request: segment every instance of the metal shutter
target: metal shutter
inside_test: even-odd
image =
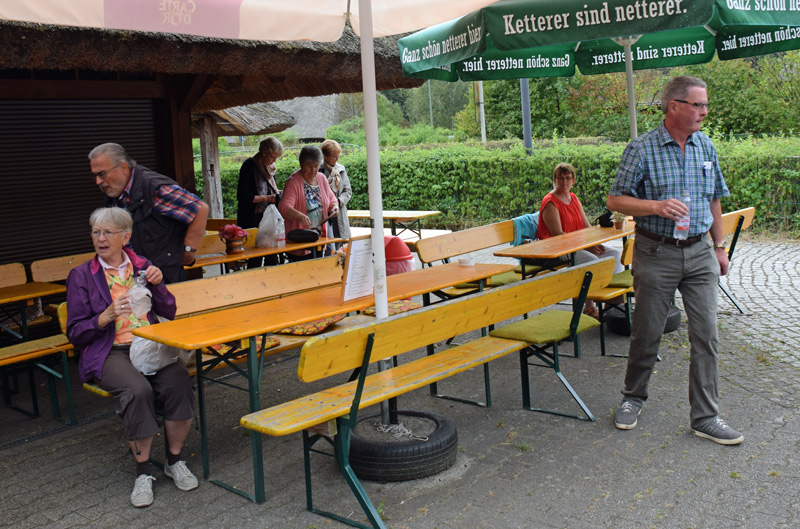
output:
[[[92,251],[88,222],[91,211],[100,206],[103,197],[90,175],[88,152],[96,145],[106,142],[117,142],[124,146],[135,160],[158,171],[161,165],[156,147],[164,142],[159,130],[158,102],[154,100],[138,99],[134,100],[0,100],[0,231],[0,264],[18,261],[28,265],[33,260]]]

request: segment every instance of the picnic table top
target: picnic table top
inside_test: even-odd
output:
[[[514,247],[507,248],[494,252],[494,256],[513,257],[521,259],[554,259],[581,250],[616,239],[631,236],[634,232],[634,222],[627,222],[622,230],[617,230],[613,227],[607,228],[594,226],[541,240],[534,241]]]
[[[195,316],[135,329],[133,334],[159,342],[189,350],[252,337],[287,327],[341,314],[363,310],[373,305],[373,297],[356,299],[342,303],[342,286],[336,285],[234,308],[224,309]],[[388,300],[393,301],[446,288],[464,282],[475,281],[514,269],[512,264],[476,264],[472,266],[461,266],[456,263],[451,263],[387,277]]]

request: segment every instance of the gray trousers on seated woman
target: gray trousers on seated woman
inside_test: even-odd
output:
[[[96,381],[98,386],[119,398],[120,406],[119,412],[123,422],[126,438],[131,441],[156,436],[160,430],[155,417],[155,403],[158,402],[163,410],[164,419],[178,421],[194,418],[194,398],[191,379],[185,366],[180,360],[160,370],[154,375],[146,376],[141,373],[131,364],[127,347],[113,347],[103,365],[102,379]]]

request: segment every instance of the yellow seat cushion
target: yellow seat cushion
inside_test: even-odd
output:
[[[572,311],[551,310],[546,312],[492,331],[490,335],[496,337],[523,341],[534,344],[545,344],[564,340],[570,337],[569,325],[573,315]],[[586,315],[581,315],[577,332],[582,332],[600,325],[599,321]]]
[[[277,338],[269,336],[265,338],[262,336],[257,336],[257,346],[260,351],[263,345],[264,350],[272,348],[280,344],[280,340]],[[235,347],[239,346],[239,341],[232,342],[211,346],[209,348],[221,354],[226,354],[232,351]],[[243,340],[240,348],[244,348],[247,347],[248,340]],[[247,351],[243,351],[244,354]]]
[[[514,270],[491,276],[487,281],[487,286],[496,287],[507,285],[519,281],[520,279],[519,275]],[[479,287],[479,282],[469,282],[463,283],[454,286],[454,288],[461,289],[473,289]]]
[[[404,300],[399,300],[388,302],[388,315],[390,316],[423,307],[421,303],[410,300]],[[364,309],[363,314],[371,316],[375,316],[376,310],[374,306]]]
[[[608,287],[625,288],[633,288],[633,280],[632,269],[627,269],[629,270],[624,270],[613,275],[611,280],[608,285]]]
[[[276,331],[276,333],[298,335],[312,335],[324,332],[327,328],[343,319],[346,315],[342,314],[302,324],[292,326]]]

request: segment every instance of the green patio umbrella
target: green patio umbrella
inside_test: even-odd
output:
[[[706,63],[716,54],[723,60],[747,57],[800,48],[800,0],[673,0],[661,1],[639,0],[612,1],[538,0],[502,0],[458,19],[434,26],[403,38],[399,43],[404,72],[408,76],[446,80],[477,80],[564,76],[573,76],[576,66],[584,75],[627,71],[631,136],[636,137],[635,102],[633,96],[633,70]]]

